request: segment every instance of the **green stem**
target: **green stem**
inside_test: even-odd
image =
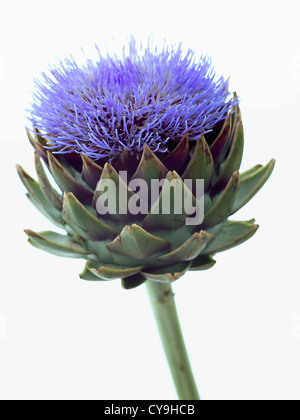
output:
[[[162,343],[173,379],[177,392],[179,400],[200,400],[193,375],[183,337],[177,312],[172,287],[170,283],[163,283],[147,280],[146,285],[156,320]]]

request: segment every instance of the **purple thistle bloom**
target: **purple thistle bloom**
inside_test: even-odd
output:
[[[194,54],[190,49],[184,56],[180,44],[177,49],[165,47],[160,51],[152,51],[148,46],[140,55],[133,38],[129,46],[129,53],[121,58],[99,55],[97,62],[88,61],[86,67],[79,67],[72,58],[50,69],[50,75],[42,74],[44,80],[36,82],[37,91],[35,92],[30,117],[31,122],[49,142],[49,148],[58,153],[67,153],[72,152],[83,153],[93,159],[107,158],[111,159],[117,155],[125,148],[132,154],[139,155],[146,143],[153,152],[166,152],[171,142],[178,142],[188,129],[190,140],[197,140],[200,135],[211,131],[218,122],[224,119],[236,103],[238,99],[229,99],[228,82],[222,77],[216,78],[210,59],[203,55],[197,63]]]

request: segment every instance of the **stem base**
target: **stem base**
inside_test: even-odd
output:
[[[186,348],[175,304],[174,294],[170,283],[162,283],[151,280],[147,280],[145,284],[149,295],[162,343],[169,366],[177,392],[179,400],[200,400],[193,375]]]

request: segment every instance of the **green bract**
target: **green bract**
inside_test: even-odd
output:
[[[29,139],[35,150],[35,163],[38,182],[29,176],[22,168],[18,166],[19,175],[28,192],[27,197],[42,213],[56,225],[66,230],[66,235],[50,232],[37,233],[26,229],[30,244],[40,249],[61,256],[87,259],[87,263],[80,277],[85,280],[104,281],[121,278],[123,287],[129,290],[143,283],[147,278],[155,280],[171,282],[178,279],[188,270],[204,270],[212,267],[215,263],[213,256],[219,252],[227,250],[244,242],[254,235],[258,227],[253,221],[233,221],[227,219],[241,208],[255,195],[268,179],[274,167],[274,159],[265,166],[259,165],[240,175],[239,170],[242,158],[244,137],[239,107],[235,106],[234,111],[208,135],[200,137],[197,142],[189,141],[187,133],[169,154],[155,155],[146,144],[139,162],[125,151],[110,163],[106,162],[103,166],[84,155],[66,155],[52,154],[47,148],[47,141],[41,137],[37,131],[32,135],[28,132]],[[187,188],[183,183],[184,179],[204,179],[205,189],[205,215],[203,223],[199,226],[185,225],[186,214],[178,215],[171,209],[171,214],[154,214],[153,207],[147,215],[117,214],[109,214],[99,217],[95,209],[95,204],[99,193],[96,188],[99,179],[111,179],[117,184],[124,182],[119,176],[120,170],[130,172],[131,179],[143,178],[149,185],[152,179],[178,179],[182,181],[182,188]],[[54,189],[46,174],[42,161],[46,165],[62,193],[61,195]],[[154,206],[159,206],[160,196]]]

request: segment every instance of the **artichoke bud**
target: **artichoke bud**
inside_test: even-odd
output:
[[[27,135],[35,151],[34,159],[37,176],[37,182],[18,165],[18,173],[27,191],[27,197],[52,223],[66,231],[65,235],[53,232],[36,232],[25,230],[32,246],[59,256],[87,259],[86,265],[80,276],[84,280],[99,281],[122,279],[123,288],[130,289],[140,285],[147,279],[172,283],[188,271],[205,270],[214,266],[216,254],[239,245],[253,236],[258,227],[253,221],[234,221],[229,218],[248,202],[268,180],[274,168],[274,159],[264,166],[259,165],[239,175],[244,145],[244,135],[240,109],[235,94],[231,108],[224,108],[224,115],[206,131],[201,130],[196,139],[193,129],[187,127],[176,140],[164,140],[171,130],[165,121],[165,135],[159,140],[155,135],[155,126],[152,132],[154,137],[139,137],[138,143],[133,144],[131,128],[135,120],[123,122],[123,133],[128,142],[118,140],[118,149],[112,154],[105,155],[104,150],[112,150],[112,145],[107,143],[113,136],[97,128],[101,142],[102,152],[97,154],[97,148],[82,142],[80,151],[55,141],[55,132],[47,137],[37,128],[32,132],[27,130]],[[187,201],[196,214],[199,210],[198,220],[183,206]],[[73,117],[77,119],[80,114],[74,107]],[[112,119],[115,126],[118,117],[112,112]],[[49,180],[45,168],[51,173],[53,179]],[[175,207],[181,204],[181,212]],[[53,188],[54,179],[58,189]],[[154,194],[153,181],[157,187]],[[202,213],[197,206],[202,207]]]

